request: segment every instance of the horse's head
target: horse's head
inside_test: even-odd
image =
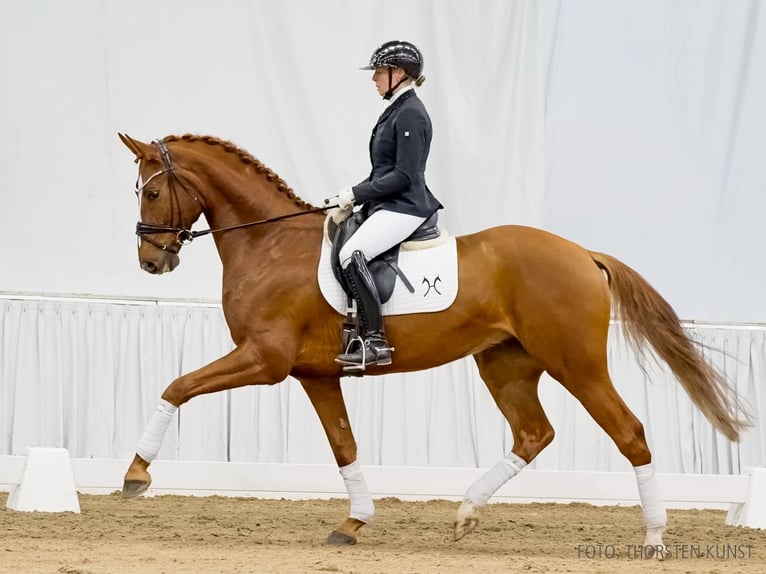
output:
[[[138,237],[138,255],[141,268],[148,273],[157,274],[172,271],[180,263],[179,252],[182,246],[193,238],[190,230],[192,223],[202,214],[202,205],[197,195],[180,172],[181,168],[173,163],[167,144],[162,140],[147,144],[118,133],[121,140],[135,155],[135,160],[139,165],[139,173],[136,185],[136,193],[139,201],[140,219],[135,230]]]

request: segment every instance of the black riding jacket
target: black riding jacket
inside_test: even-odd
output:
[[[352,188],[357,204],[365,203],[365,209],[370,213],[382,209],[423,217],[428,217],[444,206],[432,195],[425,182],[425,169],[432,137],[432,128],[430,118],[422,102],[417,96],[414,90],[410,89],[398,97],[381,115],[373,129],[369,146],[372,169],[370,176]]]

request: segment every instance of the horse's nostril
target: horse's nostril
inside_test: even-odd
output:
[[[141,268],[145,271],[149,273],[156,273],[157,271],[157,267],[155,263],[151,261],[145,261],[141,263]]]

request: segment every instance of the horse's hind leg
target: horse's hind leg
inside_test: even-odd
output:
[[[300,381],[317,413],[329,441],[350,499],[350,510],[349,517],[327,537],[327,544],[348,545],[357,543],[357,531],[372,519],[374,512],[373,501],[357,459],[357,446],[350,425],[338,377],[328,379],[309,379]]]
[[[530,357],[517,341],[511,340],[500,345],[494,346],[474,356],[481,376],[499,408],[509,423],[514,437],[514,447],[504,458],[469,487],[458,510],[454,528],[454,540],[458,540],[473,530],[478,524],[478,508],[486,504],[489,499],[500,487],[511,479],[539,454],[553,440],[554,432],[543,410],[538,397],[538,381],[544,369]]]
[[[668,519],[664,503],[661,497],[651,462],[651,453],[645,438],[643,425],[627,406],[614,388],[606,368],[606,359],[588,363],[584,361],[577,365],[571,363],[565,373],[550,373],[578,399],[592,417],[610,437],[624,456],[629,460],[634,467],[645,524],[647,529],[644,554],[649,557],[656,555],[659,560],[669,556],[668,548],[663,545],[662,537]]]

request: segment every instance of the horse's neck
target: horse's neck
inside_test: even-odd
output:
[[[198,178],[204,206],[203,212],[210,227],[221,259],[228,272],[236,276],[242,271],[241,265],[252,267],[253,261],[243,254],[249,254],[261,261],[273,258],[291,258],[294,253],[304,254],[321,247],[322,217],[316,213],[269,223],[258,223],[270,219],[307,210],[311,207],[278,186],[279,178],[269,172],[263,173],[225,156],[203,165],[193,166],[193,172]],[[219,232],[215,231],[236,226],[248,226],[244,229]]]
[[[304,209],[292,198],[278,188],[277,184],[269,180],[266,174],[243,169],[241,165],[234,164],[206,171],[206,179],[203,183],[205,190],[203,194],[205,207],[204,214],[212,228],[216,228],[234,226],[284,215]]]

